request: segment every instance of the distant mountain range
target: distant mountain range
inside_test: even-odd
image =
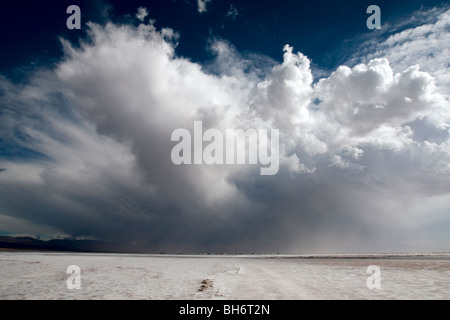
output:
[[[0,236],[0,248],[12,249],[29,250],[52,251],[88,252],[126,252],[124,248],[120,245],[103,241],[91,240],[54,239],[45,241],[29,237],[20,237]]]

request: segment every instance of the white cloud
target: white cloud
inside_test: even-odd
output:
[[[211,0],[197,0],[197,4],[198,10],[199,13],[203,13],[207,11],[207,4],[211,2]]]
[[[450,11],[448,7],[434,8],[424,11],[419,11],[413,14],[408,23],[415,23],[417,26],[405,28],[405,22],[400,22],[398,26],[394,25],[385,30],[401,30],[390,35],[386,40],[374,39],[364,42],[358,50],[359,52],[363,52],[364,56],[358,54],[350,61],[368,61],[371,59],[383,57],[389,60],[394,72],[401,72],[411,66],[419,66],[420,70],[427,72],[435,79],[436,85],[442,95],[444,100],[439,102],[442,106],[441,111],[435,113],[434,121],[444,118],[444,122],[450,119],[449,105],[450,69],[450,35],[449,31],[450,25]]]
[[[0,177],[0,210],[2,214],[41,223],[75,236],[119,237],[148,241],[156,247],[183,245],[197,247],[245,244],[251,247],[267,243],[266,237],[280,237],[276,245],[307,243],[309,238],[326,231],[328,238],[342,234],[358,237],[354,230],[373,228],[369,235],[404,221],[406,213],[392,213],[392,208],[407,199],[450,192],[448,181],[450,159],[449,118],[443,117],[448,89],[441,80],[436,83],[425,66],[394,66],[388,57],[378,57],[353,67],[341,66],[328,77],[314,83],[309,59],[286,44],[281,65],[264,58],[243,56],[225,41],[214,41],[210,47],[217,56],[212,65],[205,67],[174,55],[178,34],[170,29],[157,30],[152,24],[135,27],[109,23],[105,27],[89,23],[91,39],[77,48],[64,41],[65,58],[56,68],[31,76],[28,85],[17,85],[0,78],[1,138],[46,156],[15,161],[0,158],[0,168],[8,169]],[[209,128],[272,128],[280,130],[281,169],[279,175],[263,179],[253,166],[174,166],[170,160],[172,131],[178,128],[191,129],[197,119]],[[330,229],[322,226],[323,221],[330,221]],[[411,39],[405,34],[399,38]]]
[[[438,82],[442,81],[444,85],[450,85],[448,76],[450,68],[449,64],[450,48],[450,35],[448,30],[450,27],[450,10],[446,10],[438,15],[434,23],[429,23],[401,31],[390,36],[387,40],[380,44],[377,51],[368,57],[385,56],[397,68],[405,68],[412,65],[418,65],[425,70],[437,78]]]
[[[334,125],[334,136],[329,138],[335,146],[356,146],[360,144],[374,143],[379,146],[395,147],[409,142],[405,130],[401,128],[409,122],[435,112],[438,105],[436,101],[441,99],[435,88],[433,79],[428,73],[419,71],[418,67],[411,67],[400,73],[394,74],[387,59],[375,59],[370,61],[368,65],[360,64],[351,69],[347,67],[341,67],[328,78],[320,80],[315,86],[315,93],[321,102],[318,106],[329,122]],[[384,137],[380,141],[379,137]]]

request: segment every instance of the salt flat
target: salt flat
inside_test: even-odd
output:
[[[450,254],[414,256],[416,255],[322,256],[224,256],[218,255],[188,256],[107,254],[41,253],[13,252],[0,252],[0,299],[187,299],[191,300],[214,299],[362,299],[450,299]],[[369,275],[366,268],[371,265],[379,266],[381,273],[381,288],[369,290],[366,285]],[[81,289],[67,289],[67,279],[71,276],[65,272],[70,265],[80,266]],[[207,285],[202,287],[202,280],[209,280]]]

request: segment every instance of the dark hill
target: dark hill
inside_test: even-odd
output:
[[[27,250],[52,251],[60,251],[83,252],[124,252],[123,248],[119,245],[107,242],[94,240],[83,240],[61,239],[54,239],[46,241],[40,240],[30,237],[20,237],[0,236],[0,248]]]

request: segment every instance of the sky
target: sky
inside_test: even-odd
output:
[[[345,253],[450,251],[450,5],[444,1],[226,1],[222,0],[84,1],[18,1],[3,1],[0,6],[0,214],[0,235],[32,235],[47,239],[61,237],[110,241],[148,252]],[[195,136],[194,123],[201,122],[205,130],[249,129],[279,131],[279,167],[275,175],[260,175],[260,164],[175,164],[171,155],[177,142],[172,139],[174,130],[183,129]],[[72,13],[65,12],[70,5],[78,5],[81,13],[81,29],[68,29],[66,23]],[[369,29],[367,8],[372,4],[379,5],[381,29]]]

